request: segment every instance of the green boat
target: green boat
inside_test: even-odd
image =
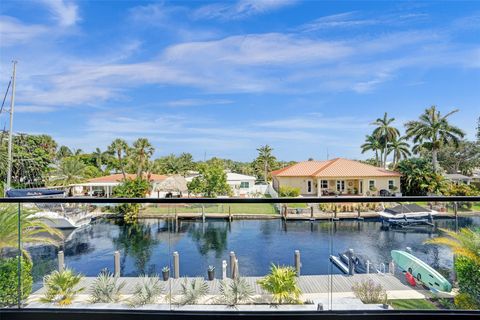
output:
[[[400,267],[403,271],[407,271],[413,275],[417,280],[430,289],[434,291],[449,292],[452,290],[452,285],[439,273],[427,264],[418,258],[407,252],[398,250],[392,250],[391,255],[395,264]]]

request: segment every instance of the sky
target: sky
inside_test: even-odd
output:
[[[474,138],[477,119],[480,115],[480,1],[345,1],[243,0],[223,2],[189,1],[83,1],[49,0],[13,1],[1,0],[0,6],[0,94],[4,95],[11,73],[11,60],[18,60],[14,131],[50,135],[60,144],[87,151],[106,148],[112,140],[119,137],[131,142],[140,137],[147,137],[156,149],[155,156],[191,152],[197,161],[214,156],[249,162],[257,155],[256,147],[266,144],[272,145],[274,155],[283,160],[323,159],[337,157],[365,159],[373,154],[361,154],[360,146],[373,127],[370,123],[387,111],[401,131],[406,121],[416,119],[428,106],[435,105],[444,113],[456,108],[461,110],[451,117],[451,122],[464,130],[470,140]],[[8,127],[8,115],[0,114],[0,125]]]

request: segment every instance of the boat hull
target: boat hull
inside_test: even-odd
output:
[[[431,267],[427,264],[418,258],[404,251],[396,250],[392,250],[391,253],[392,258],[395,264],[400,267],[404,271],[406,271],[412,274],[415,278],[426,286],[430,289],[445,292],[451,292],[452,286],[444,277]]]

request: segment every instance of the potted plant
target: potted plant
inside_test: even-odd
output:
[[[169,279],[169,274],[170,270],[169,266],[166,266],[162,268],[162,272],[163,280],[166,281]]]
[[[208,280],[210,281],[214,280],[215,276],[215,267],[210,265],[208,267],[207,273],[208,271]]]

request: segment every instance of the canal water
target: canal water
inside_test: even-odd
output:
[[[163,266],[172,266],[171,258],[174,251],[178,251],[180,255],[180,276],[206,276],[206,271],[209,265],[216,266],[216,276],[221,278],[222,260],[229,260],[229,252],[234,251],[238,257],[240,274],[246,276],[262,276],[269,272],[270,264],[293,265],[294,257],[294,250],[301,250],[302,270],[303,275],[340,273],[329,261],[330,254],[336,254],[351,248],[357,253],[366,256],[377,266],[390,261],[390,250],[411,248],[414,254],[448,276],[449,271],[452,267],[452,253],[446,248],[424,244],[424,241],[438,235],[438,228],[480,227],[480,217],[460,217],[457,226],[454,219],[435,219],[435,227],[423,227],[405,230],[383,230],[379,221],[296,221],[284,222],[280,220],[235,220],[230,223],[224,220],[190,221],[181,221],[177,229],[171,221],[155,219],[144,219],[134,226],[121,224],[113,220],[99,220],[84,228],[76,230],[69,235],[63,245],[66,266],[86,276],[96,276],[103,268],[113,272],[113,252],[119,250],[121,254],[121,276],[135,276],[143,274],[160,274]],[[34,262],[34,277],[37,282],[46,274],[55,269],[57,265],[56,255],[57,249],[50,246],[30,248]]]

